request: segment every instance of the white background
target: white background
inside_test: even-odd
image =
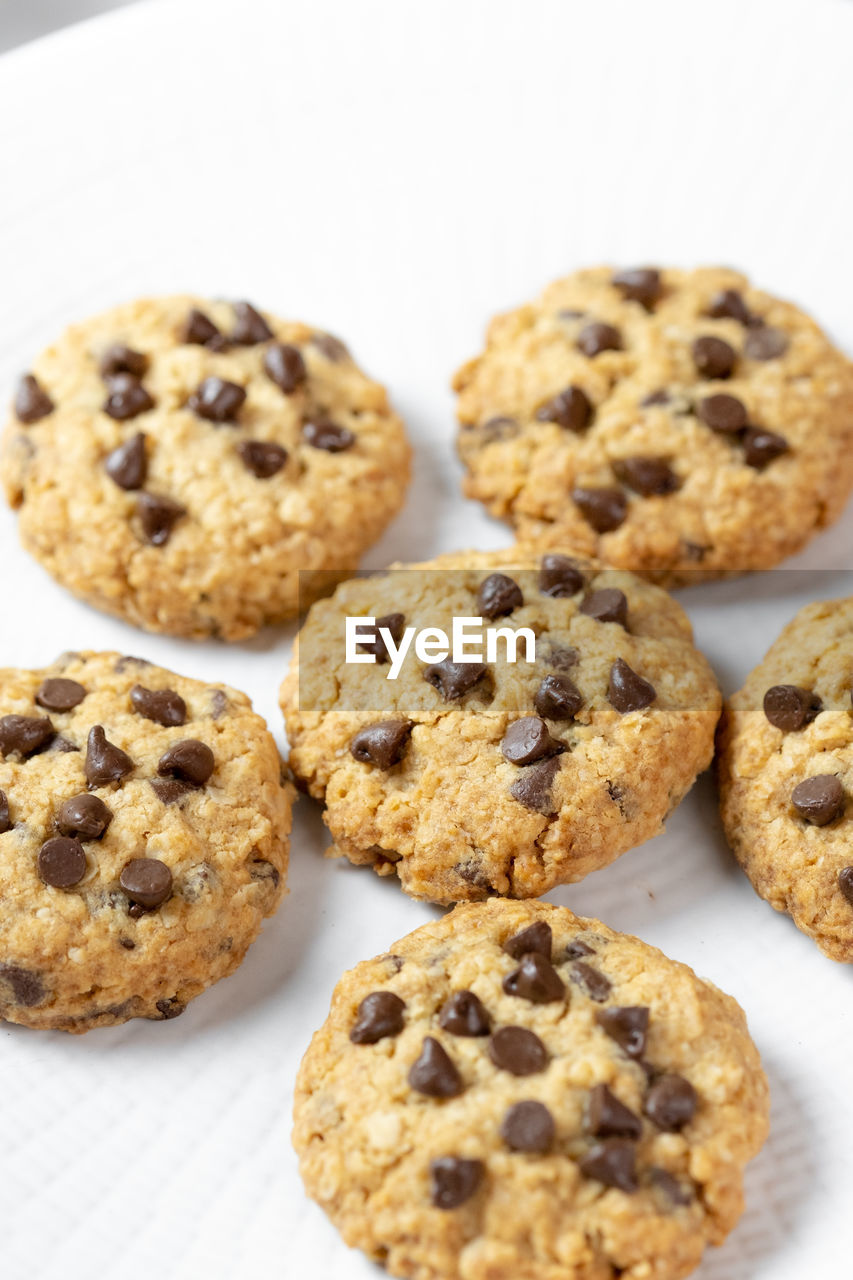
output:
[[[509,536],[459,496],[448,376],[478,346],[487,315],[531,296],[554,275],[594,261],[741,264],[763,285],[806,304],[846,348],[853,349],[850,237],[853,9],[831,1],[682,3],[460,0],[279,3],[274,0],[166,0],[133,6],[0,59],[0,382],[5,388],[64,323],[136,294],[183,289],[243,298],[341,333],[368,369],[387,382],[417,444],[416,476],[409,506],[369,558],[371,565],[463,546],[505,546]],[[341,972],[432,915],[368,872],[323,862],[324,834],[316,807],[302,800],[296,814],[289,896],[236,975],[201,997],[174,1023],[136,1023],[78,1038],[5,1026],[0,1031],[0,1208],[4,1280],[171,1277],[367,1280],[380,1274],[346,1248],[302,1192],[289,1143],[291,1088],[299,1058]],[[757,899],[726,850],[707,777],[672,818],[667,834],[554,898],[659,945],[740,998],[764,1057],[773,1092],[773,1135],[748,1175],[748,1212],[728,1243],[704,1262],[700,1280],[798,1280],[848,1274],[853,1131],[850,1086],[852,977]],[[69,647],[112,647],[247,689],[282,741],[275,693],[287,663],[292,627],[231,648],[148,637],[75,603],[18,550],[12,517],[0,514],[0,662],[36,666]],[[853,512],[784,571],[681,593],[725,688],[734,688],[803,601],[849,593]]]

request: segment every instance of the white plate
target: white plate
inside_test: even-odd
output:
[[[852,11],[838,3],[607,3],[366,0],[285,4],[270,0],[176,0],[140,5],[56,36],[0,60],[2,300],[0,307],[0,384],[6,386],[63,324],[135,294],[186,288],[244,298],[342,333],[366,367],[388,382],[417,444],[417,476],[408,508],[369,559],[371,565],[463,546],[505,546],[508,534],[459,497],[448,376],[478,346],[487,316],[533,294],[552,276],[588,262],[740,263],[763,285],[802,302],[853,349],[849,240]],[[238,971],[169,1024],[136,1023],[78,1038],[5,1026],[0,1031],[3,1277],[174,1277],[368,1280],[379,1273],[346,1248],[302,1191],[289,1141],[291,1091],[298,1060],[341,972],[431,916],[391,884],[320,858],[325,841],[317,809],[305,801],[297,807],[290,896]],[[773,1136],[748,1175],[748,1213],[728,1243],[704,1262],[700,1280],[789,1280],[842,1274],[848,1247],[853,1128],[850,1100],[851,972],[834,965],[756,897],[725,849],[708,780],[703,779],[659,838],[555,898],[659,945],[736,995],[746,1008],[773,1086]],[[18,549],[12,516],[2,513],[1,663],[34,666],[71,647],[117,647],[193,675],[244,686],[281,739],[275,692],[287,662],[292,628],[228,648],[146,636],[75,603]],[[850,592],[851,513],[785,571],[684,593],[683,599],[725,687],[733,688],[803,601]]]

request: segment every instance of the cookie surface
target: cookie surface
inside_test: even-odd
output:
[[[689,619],[664,591],[627,573],[586,565],[566,557],[514,548],[504,552],[462,553],[342,584],[331,599],[318,602],[308,614],[282,693],[292,769],[300,785],[324,802],[335,853],[399,878],[408,894],[442,903],[499,896],[538,897],[558,883],[577,880],[662,830],[664,820],[710,760],[720,700],[713,672],[693,646]],[[536,635],[535,660],[528,662],[521,646],[515,665],[503,659],[464,665],[422,661],[411,647],[396,680],[388,679],[389,664],[360,665],[345,661],[345,616],[371,616],[397,629],[439,627],[450,633],[453,617],[484,616],[500,627],[527,628]]]
[[[244,693],[182,677],[139,660],[112,653],[66,654],[45,671],[0,670],[0,1018],[30,1026],[79,1032],[140,1017],[165,1020],[181,1013],[189,1000],[239,966],[265,915],[273,913],[284,893],[292,796],[281,782],[278,749]]]
[[[761,1146],[768,1127],[768,1087],[742,1012],[733,999],[639,940],[550,904],[497,902],[464,906],[408,935],[387,954],[360,964],[339,981],[325,1025],[316,1033],[298,1074],[294,1139],[307,1192],[323,1207],[345,1239],[400,1277],[443,1280],[608,1280],[615,1276],[677,1280],[697,1266],[706,1243],[721,1243],[742,1212],[742,1168]]]
[[[329,570],[351,570],[400,508],[408,479],[410,452],[400,420],[390,409],[385,389],[362,373],[339,340],[301,324],[281,321],[248,307],[185,296],[138,300],[72,327],[40,357],[19,388],[4,443],[0,472],[9,503],[19,510],[20,535],[26,548],[64,585],[91,604],[150,630],[197,637],[241,638],[294,614],[329,582]]]
[[[853,598],[811,604],[797,614],[736,694],[726,704],[720,726],[717,763],[722,816],[727,838],[757,892],[778,911],[789,913],[799,929],[811,936],[826,955],[841,962],[853,962],[853,702]]]
[[[617,271],[604,267],[579,272],[549,286],[538,301],[496,318],[489,327],[485,352],[457,371],[459,451],[467,470],[466,493],[515,526],[520,539],[568,545],[613,564],[677,583],[770,567],[796,551],[839,516],[853,483],[853,366],[801,310],[752,287],[746,277],[727,269]]]

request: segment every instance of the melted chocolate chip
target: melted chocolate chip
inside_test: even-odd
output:
[[[576,345],[581,352],[591,358],[609,350],[618,351],[622,350],[622,337],[620,331],[610,324],[599,322],[592,322],[583,327],[578,335]]]
[[[439,1025],[450,1034],[467,1037],[477,1037],[488,1035],[490,1030],[490,1017],[482,1003],[474,993],[469,991],[458,991],[449,997],[442,1007],[439,1016]]]
[[[96,725],[89,731],[85,764],[85,773],[88,784],[92,788],[103,786],[119,781],[133,770],[134,764],[130,756],[114,744],[107,740],[104,729],[101,725]]]
[[[137,379],[141,379],[147,371],[149,366],[149,359],[144,353],[137,351],[122,343],[115,343],[106,349],[102,355],[98,365],[100,375],[103,379],[108,381],[121,374],[128,374]]]
[[[113,817],[112,812],[100,798],[88,793],[81,793],[65,800],[60,806],[56,819],[56,827],[63,836],[80,838],[84,840],[99,839],[105,832]]]
[[[508,1109],[500,1128],[501,1136],[508,1147],[513,1151],[541,1154],[546,1153],[552,1147],[555,1136],[555,1125],[552,1115],[545,1105],[535,1100],[526,1100],[515,1104]]]
[[[538,1004],[564,1000],[566,994],[565,985],[547,958],[538,952],[532,952],[522,956],[519,967],[504,979],[503,989],[506,993]]]
[[[137,684],[130,689],[130,698],[134,711],[146,718],[166,727],[182,726],[186,720],[186,703],[176,691],[170,689],[154,691]]]
[[[556,812],[552,789],[554,779],[560,767],[560,757],[555,757],[544,762],[529,767],[518,780],[514,782],[510,789],[511,796],[529,810],[551,817]]]
[[[352,756],[361,763],[373,765],[385,770],[389,769],[401,759],[408,745],[414,722],[407,720],[388,719],[366,726],[357,732],[351,740],[350,749]]]
[[[692,1119],[698,1104],[697,1095],[692,1085],[683,1077],[674,1073],[665,1073],[654,1082],[646,1095],[643,1109],[646,1115],[661,1129],[668,1132],[676,1132]]]
[[[175,778],[154,778],[150,780],[150,784],[155,793],[162,803],[167,805],[177,802],[194,789],[188,784]]]
[[[477,604],[480,615],[491,620],[510,614],[516,609],[523,607],[524,602],[521,590],[513,579],[503,573],[492,573],[480,585],[477,598]]]
[[[708,308],[707,314],[713,318],[732,318],[745,326],[750,322],[752,315],[741,294],[735,290],[728,289],[721,291],[714,295]]]
[[[554,598],[569,598],[585,587],[585,579],[575,561],[567,557],[556,554],[548,554],[542,558],[538,581],[539,591]]]
[[[635,1146],[632,1141],[622,1138],[609,1138],[595,1144],[580,1162],[579,1166],[582,1174],[607,1186],[616,1188],[630,1194],[636,1191],[638,1186],[635,1169]]]
[[[626,628],[628,613],[628,604],[626,596],[621,590],[614,588],[602,588],[588,594],[581,603],[579,612],[603,623],[615,623]]]
[[[248,302],[243,301],[235,303],[233,307],[235,319],[235,323],[232,331],[229,335],[231,342],[241,345],[254,345],[268,340],[274,337],[273,332],[261,314]]]
[[[310,339],[311,344],[324,356],[332,362],[339,363],[349,358],[349,351],[343,342],[331,334],[320,332],[315,332]]]
[[[115,420],[124,421],[132,419],[154,407],[154,400],[142,385],[137,378],[130,374],[119,374],[109,380],[109,392],[102,411]]]
[[[390,656],[386,641],[380,631],[384,630],[388,632],[395,645],[399,645],[405,629],[405,615],[401,613],[393,613],[375,618],[372,638],[358,643],[357,647],[360,652],[374,655],[379,664],[384,664],[390,662]]]
[[[764,713],[769,723],[785,732],[798,731],[813,721],[822,709],[822,701],[813,691],[792,685],[777,685],[769,688],[764,695],[763,704]]]
[[[79,883],[86,871],[86,858],[82,845],[78,839],[72,837],[58,836],[47,840],[41,847],[38,857],[38,872],[43,883],[56,888],[69,888]]]
[[[572,720],[583,705],[583,698],[573,681],[565,674],[549,674],[542,681],[535,695],[534,704],[537,713],[546,719],[559,720]]]
[[[164,1020],[170,1020],[180,1016],[185,1010],[185,1004],[176,996],[156,1001],[156,1007],[162,1016]]]
[[[583,390],[576,386],[570,386],[541,406],[536,413],[536,420],[544,422],[553,422],[563,428],[576,432],[582,431],[590,422],[593,412],[593,406]]]
[[[189,313],[181,331],[180,341],[187,344],[200,345],[207,345],[213,340],[222,336],[218,327],[200,310],[193,308]]]
[[[838,874],[837,881],[839,890],[849,905],[853,906],[853,866],[848,866],[841,869]]]
[[[482,680],[488,670],[484,664],[474,662],[458,663],[448,659],[425,668],[423,674],[425,680],[440,692],[445,700],[452,701],[459,699]]]
[[[138,490],[144,485],[147,475],[146,437],[144,433],[136,433],[133,437],[110,452],[104,462],[105,471],[117,486],[126,491]]]
[[[0,964],[0,982],[6,985],[9,989],[12,1001],[16,1004],[25,1007],[32,1007],[44,1000],[47,994],[42,980],[39,974],[15,965],[5,964]]]
[[[491,1037],[489,1045],[489,1055],[495,1066],[516,1076],[521,1077],[539,1073],[547,1067],[548,1057],[547,1051],[541,1040],[531,1031],[525,1028],[513,1026],[499,1028]]]
[[[371,993],[363,999],[359,1005],[356,1020],[350,1031],[350,1039],[353,1043],[372,1045],[384,1038],[397,1036],[402,1031],[404,1024],[405,1002],[392,992],[378,991]]]
[[[233,422],[246,400],[246,390],[238,384],[215,376],[211,376],[204,379],[187,402],[187,407],[200,418],[218,424]]]
[[[662,282],[660,272],[653,268],[633,268],[614,273],[612,283],[622,294],[625,299],[638,302],[648,310],[651,310],[662,294]]]
[[[792,792],[791,799],[794,808],[799,815],[813,825],[822,826],[829,824],[843,813],[845,805],[845,795],[841,782],[834,774],[825,774],[812,777],[798,784]]]
[[[27,374],[20,379],[16,392],[14,406],[16,416],[20,422],[28,425],[37,422],[52,413],[55,407],[54,403],[32,374]]]
[[[336,423],[324,416],[319,416],[303,423],[302,430],[302,437],[308,445],[314,448],[331,453],[345,452],[355,444],[356,437],[349,429]]]
[[[611,467],[618,480],[642,496],[665,496],[677,491],[681,486],[681,481],[674,472],[666,459],[648,456],[633,456],[611,462]]]
[[[780,330],[772,327],[763,326],[751,330],[747,336],[744,347],[744,353],[749,359],[762,362],[777,358],[783,355],[788,348],[789,340],[786,334]]]
[[[619,658],[612,664],[609,677],[608,698],[611,704],[621,715],[645,708],[654,702],[657,695],[653,685],[635,672],[623,659]]]
[[[408,1072],[408,1080],[411,1087],[424,1095],[435,1098],[446,1098],[458,1096],[464,1089],[463,1081],[455,1065],[439,1041],[432,1037],[425,1037],[420,1054]]]
[[[49,717],[30,717],[14,714],[0,717],[0,752],[7,757],[16,752],[23,758],[29,757],[45,746],[54,734],[54,729]]]
[[[213,751],[206,743],[193,739],[186,739],[173,744],[158,760],[158,774],[162,777],[175,777],[196,787],[204,786],[215,769],[215,759]]]
[[[35,700],[38,705],[48,710],[60,713],[69,711],[80,704],[86,696],[86,689],[76,681],[67,678],[53,677],[44,680],[36,693]]]
[[[254,440],[240,442],[237,446],[237,451],[247,469],[259,479],[266,479],[276,474],[285,466],[288,456],[287,451],[277,443]]]
[[[748,428],[743,434],[741,442],[743,446],[745,462],[756,470],[760,470],[779,457],[788,452],[790,447],[786,439],[778,433],[758,428]]]
[[[299,348],[290,344],[276,343],[269,347],[265,353],[263,363],[264,370],[268,377],[287,395],[293,394],[307,380],[307,370]]]
[[[503,945],[503,951],[515,959],[520,960],[523,956],[534,953],[543,956],[550,962],[552,954],[553,938],[551,927],[546,921],[536,921],[509,938]]]
[[[0,835],[8,832],[12,827],[8,797],[4,791],[0,790]]]
[[[735,434],[743,430],[747,422],[747,411],[742,401],[735,397],[725,393],[718,393],[702,399],[697,405],[696,412],[698,418],[714,431],[724,434]]]
[[[172,892],[173,878],[170,869],[161,860],[150,858],[138,858],[130,860],[122,869],[119,880],[120,886],[132,903],[148,910],[158,907],[170,897]]]
[[[730,376],[736,363],[737,355],[729,343],[715,336],[701,336],[692,343],[692,357],[697,370],[702,377],[710,379],[725,379]]]
[[[451,1157],[445,1157],[430,1162],[431,1200],[434,1207],[447,1211],[457,1208],[466,1202],[476,1193],[484,1178],[485,1168],[481,1161]]]
[[[528,716],[514,722],[508,726],[501,743],[502,754],[511,763],[522,766],[527,765],[565,750],[564,744],[552,737],[545,722],[538,717]]]
[[[170,539],[174,526],[186,513],[186,508],[179,503],[165,496],[144,492],[137,498],[137,512],[143,532],[148,542],[155,546],[165,545]]]
[[[649,1020],[649,1008],[641,1006],[616,1006],[597,1011],[596,1020],[609,1037],[614,1040],[629,1057],[641,1058],[645,1050]]]
[[[615,1137],[640,1138],[642,1131],[642,1123],[639,1117],[617,1098],[608,1086],[602,1083],[595,1086],[590,1093],[587,1114],[587,1123],[590,1134],[597,1137]]]
[[[602,534],[617,529],[624,521],[627,514],[627,500],[622,490],[609,487],[577,487],[571,491],[571,497],[586,521],[595,531]]]
[[[592,1001],[600,1003],[606,1000],[612,988],[610,981],[598,970],[582,960],[574,963],[569,975],[572,982],[576,983]]]

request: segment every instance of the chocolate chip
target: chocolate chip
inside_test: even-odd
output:
[[[564,744],[552,737],[545,722],[538,717],[528,716],[515,721],[509,725],[501,742],[501,750],[505,758],[511,763],[522,766],[566,750]]]
[[[478,433],[482,445],[512,438],[519,433],[519,424],[515,419],[504,416],[495,416],[480,424],[463,424],[463,429]]]
[[[568,557],[556,554],[549,554],[542,557],[538,581],[539,591],[554,598],[568,598],[582,590],[585,584],[585,579],[576,562]]]
[[[609,1187],[613,1187],[628,1193],[636,1192],[638,1186],[635,1169],[635,1146],[632,1141],[622,1138],[609,1138],[595,1144],[579,1163],[580,1173],[589,1178],[594,1179]]]
[[[186,405],[200,418],[218,424],[234,421],[246,398],[246,391],[242,386],[216,376],[211,376],[204,379],[196,390],[189,398]]]
[[[47,840],[41,847],[38,857],[38,870],[41,880],[47,885],[58,888],[69,888],[79,883],[86,871],[86,858],[82,845],[78,839],[72,837],[58,836]]]
[[[630,1058],[641,1058],[645,1050],[649,1020],[649,1008],[641,1006],[616,1006],[597,1011],[596,1020],[608,1036],[615,1041]]]
[[[551,1148],[555,1137],[555,1125],[552,1115],[545,1105],[535,1100],[526,1100],[515,1104],[509,1108],[501,1125],[500,1134],[507,1146],[514,1151],[543,1154]]]
[[[622,350],[622,337],[620,331],[610,324],[599,322],[592,322],[584,327],[580,332],[577,338],[577,348],[590,358],[609,350],[617,351]]]
[[[625,299],[638,302],[648,310],[652,309],[655,303],[661,297],[662,283],[660,273],[656,268],[633,268],[614,273],[612,283],[622,294]]]
[[[745,326],[752,320],[752,315],[741,294],[737,290],[728,289],[719,292],[714,295],[708,308],[707,314],[713,318],[732,318]]]
[[[612,706],[621,714],[642,709],[652,704],[657,699],[656,691],[653,685],[634,671],[623,659],[619,658],[612,664],[609,677],[608,698]]]
[[[282,343],[275,343],[268,348],[264,356],[263,365],[265,373],[285,394],[289,395],[296,391],[307,379],[307,370],[299,348],[290,344]]]
[[[143,532],[147,540],[154,546],[162,546],[168,542],[175,525],[186,513],[186,508],[179,503],[165,496],[144,492],[137,498],[137,512]]]
[[[552,646],[547,655],[547,664],[561,671],[568,671],[578,664],[579,658],[577,650],[569,646]]]
[[[610,464],[617,479],[642,496],[665,496],[677,491],[681,486],[681,481],[674,472],[666,459],[647,456],[634,456],[616,460]]]
[[[589,424],[593,411],[593,406],[583,390],[576,386],[570,386],[542,405],[536,412],[536,420],[544,422],[553,422],[563,428],[579,433]]]
[[[279,472],[287,464],[288,452],[281,446],[273,442],[251,440],[240,442],[237,446],[237,451],[247,469],[259,479],[267,479]]]
[[[488,1035],[490,1030],[490,1017],[482,1003],[474,993],[469,991],[458,991],[449,997],[442,1007],[439,1016],[439,1025],[450,1034],[467,1037],[476,1037]]]
[[[747,336],[744,347],[744,353],[749,359],[762,362],[777,358],[784,354],[788,347],[789,340],[786,334],[780,330],[772,327],[763,326],[751,330]]]
[[[170,689],[153,691],[137,684],[130,689],[130,699],[134,710],[146,718],[166,727],[182,726],[186,720],[186,703],[176,691]]]
[[[362,1000],[358,1007],[356,1020],[350,1031],[350,1039],[353,1043],[373,1045],[383,1038],[395,1037],[402,1031],[404,1024],[405,1002],[393,992],[377,991],[371,993]]]
[[[405,629],[405,615],[401,613],[393,613],[375,618],[372,638],[358,643],[357,648],[361,652],[373,655],[379,664],[384,664],[390,662],[390,656],[385,638],[381,634],[382,629],[387,631],[395,645],[399,644]]]
[[[431,1201],[434,1207],[443,1210],[452,1210],[462,1205],[476,1193],[484,1178],[485,1168],[481,1161],[451,1157],[443,1157],[430,1163]]]
[[[509,1026],[498,1029],[491,1037],[489,1045],[489,1055],[495,1066],[519,1077],[535,1074],[545,1069],[548,1061],[547,1051],[541,1040],[534,1033],[523,1027]]]
[[[147,458],[145,445],[146,437],[143,433],[137,433],[126,442],[118,446],[107,455],[104,464],[106,472],[116,485],[126,491],[138,490],[144,485],[147,475]]]
[[[640,1138],[642,1131],[642,1123],[639,1117],[624,1104],[619,1099],[604,1083],[595,1086],[590,1093],[587,1114],[587,1123],[590,1134],[597,1137],[615,1137]]]
[[[606,533],[619,527],[625,520],[627,513],[627,499],[621,490],[609,487],[576,487],[571,494],[571,498],[578,507],[587,523],[598,533]]]
[[[677,1206],[683,1206],[691,1203],[692,1196],[682,1183],[666,1170],[654,1166],[649,1168],[648,1173],[649,1183],[663,1194],[670,1203]]]
[[[203,786],[211,776],[215,768],[215,759],[213,751],[206,743],[193,739],[186,739],[173,744],[158,760],[158,774],[162,777],[175,777],[196,787]]]
[[[29,757],[43,747],[54,734],[54,729],[49,717],[30,717],[19,715],[7,715],[0,718],[0,751],[7,757],[16,752],[23,758]]]
[[[640,402],[640,407],[649,407],[665,405],[670,402],[670,394],[666,388],[659,388],[645,395]]]
[[[4,983],[9,987],[13,1002],[24,1007],[32,1007],[40,1003],[47,995],[43,982],[39,974],[15,965],[5,964],[0,964],[0,983]]]
[[[146,909],[153,909],[165,902],[171,896],[173,883],[172,874],[168,866],[158,859],[148,858],[137,858],[129,861],[122,870],[119,879],[120,886],[134,904]]]
[[[8,798],[5,792],[0,789],[0,834],[7,832],[12,828]]]
[[[200,345],[205,345],[221,336],[219,328],[200,310],[193,308],[189,313],[184,323],[180,336],[180,341],[187,344]]]
[[[853,866],[848,866],[841,869],[838,874],[838,887],[843,896],[848,903],[853,907]]]
[[[477,604],[480,615],[492,620],[509,614],[524,604],[523,595],[518,585],[513,579],[502,573],[493,573],[483,580],[478,591]]]
[[[410,1069],[408,1079],[410,1086],[417,1091],[427,1096],[437,1098],[446,1098],[458,1096],[464,1089],[463,1081],[455,1065],[441,1044],[432,1037],[426,1037],[423,1042],[421,1053]]]
[[[542,681],[535,695],[534,704],[537,713],[546,719],[561,720],[573,719],[583,704],[583,698],[573,681],[565,674],[549,674]]]
[[[716,433],[733,434],[740,432],[747,424],[747,411],[742,401],[735,397],[725,393],[718,393],[700,400],[696,409],[697,417]]]
[[[150,780],[150,784],[155,793],[162,803],[168,805],[178,801],[194,789],[190,785],[177,779],[169,778],[164,779],[154,778]]]
[[[698,1104],[697,1095],[692,1085],[683,1077],[674,1073],[665,1073],[654,1082],[646,1095],[643,1109],[646,1115],[661,1129],[668,1132],[676,1132],[692,1119]]]
[[[336,453],[346,451],[354,445],[356,437],[348,428],[337,424],[327,417],[319,416],[305,422],[302,427],[302,437],[311,447],[331,453]]]
[[[515,959],[520,959],[526,955],[535,953],[543,956],[549,961],[551,960],[553,940],[551,927],[546,921],[536,921],[509,938],[503,945],[503,951]]]
[[[119,374],[109,381],[109,394],[103,406],[103,412],[115,420],[124,421],[134,418],[154,407],[154,401],[136,377],[129,374]]]
[[[99,839],[104,833],[112,820],[113,813],[99,797],[88,793],[81,793],[65,800],[60,806],[56,820],[56,825],[61,834],[68,837],[75,836],[85,840]]]
[[[763,708],[767,720],[774,726],[785,732],[797,731],[813,721],[822,709],[822,701],[813,691],[793,685],[777,685],[769,688],[764,695]]]
[[[385,770],[389,769],[401,759],[408,744],[414,722],[407,720],[389,719],[371,724],[358,731],[351,740],[350,749],[352,756],[361,763],[373,765]]]
[[[519,967],[504,979],[503,989],[507,994],[527,1000],[532,1003],[542,1004],[565,999],[565,985],[547,958],[538,952],[532,952],[522,956]]]
[[[579,612],[596,620],[603,623],[615,623],[627,627],[628,605],[627,598],[621,590],[614,588],[603,588],[592,592],[585,597],[580,606]]]
[[[774,460],[789,451],[789,444],[783,436],[777,433],[758,428],[749,428],[743,434],[742,441],[746,464],[756,469],[760,470]]]
[[[55,677],[45,679],[40,686],[35,696],[35,701],[39,706],[58,713],[69,711],[81,703],[86,696],[86,689],[76,681],[66,678]]]
[[[104,729],[101,725],[95,725],[91,729],[88,736],[85,770],[86,779],[91,788],[107,785],[119,781],[133,770],[134,764],[130,756],[118,747],[107,740]]]
[[[156,1008],[161,1014],[164,1020],[170,1020],[180,1016],[185,1010],[185,1004],[176,996],[156,1001]]]
[[[571,960],[578,959],[584,956],[595,954],[594,949],[579,939],[575,939],[568,944],[565,950],[565,959]]]
[[[424,679],[441,693],[445,700],[452,701],[460,699],[486,675],[487,668],[484,664],[473,662],[457,663],[448,659],[424,668]]]
[[[791,801],[798,814],[813,825],[824,826],[836,819],[843,812],[845,805],[845,794],[840,780],[833,774],[824,774],[812,777],[798,784],[792,792]]]
[[[20,379],[16,392],[14,404],[15,414],[19,421],[25,424],[31,424],[42,419],[52,413],[55,407],[54,403],[32,374],[27,374]]]
[[[341,340],[328,333],[316,332],[310,338],[311,343],[323,355],[332,362],[339,363],[349,358],[349,351]]]
[[[49,742],[45,749],[52,752],[67,753],[79,751],[79,747],[63,736],[56,734]]]
[[[555,803],[552,793],[554,779],[561,766],[559,756],[535,765],[526,770],[518,780],[514,782],[510,789],[511,796],[528,809],[546,816],[551,816],[555,811]]]
[[[737,354],[730,344],[716,336],[701,336],[692,343],[692,357],[697,370],[702,377],[710,379],[726,379],[732,374],[737,358]]]
[[[102,355],[99,364],[99,373],[103,379],[109,380],[121,374],[128,374],[137,379],[141,379],[147,371],[149,366],[149,359],[144,353],[137,351],[122,343],[116,343],[107,348]]]
[[[232,331],[229,336],[232,342],[242,345],[254,345],[273,338],[274,334],[261,314],[248,302],[242,301],[234,304],[235,323]]]
[[[600,1003],[606,1000],[612,988],[610,981],[598,970],[582,960],[574,963],[569,975],[572,982],[576,983],[592,1001]]]

